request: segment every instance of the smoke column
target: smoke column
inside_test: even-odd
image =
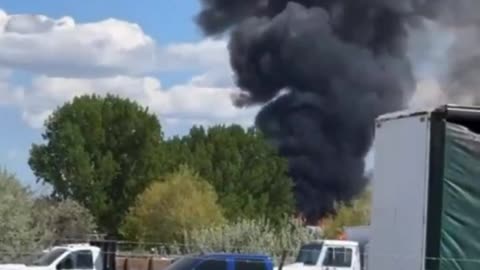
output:
[[[480,44],[480,28],[474,26],[455,31],[452,37],[452,45],[447,52],[447,58],[445,67],[439,79],[441,88],[438,92],[443,94],[443,100],[447,100],[456,103],[469,105],[476,104],[480,104],[480,47],[477,45]]]
[[[245,93],[234,101],[237,106],[264,105],[256,118],[256,125],[289,161],[289,172],[294,181],[298,209],[309,223],[315,223],[321,218],[334,211],[334,203],[338,201],[349,201],[361,192],[367,182],[364,172],[364,159],[372,144],[375,116],[404,108],[414,93],[416,84],[411,64],[407,56],[408,29],[422,27],[422,19],[437,20],[446,25],[462,25],[474,21],[480,9],[471,10],[480,1],[476,0],[318,0],[202,0],[202,10],[195,19],[207,36],[218,36],[226,33],[230,34],[229,48],[231,65],[235,73],[237,86]]]

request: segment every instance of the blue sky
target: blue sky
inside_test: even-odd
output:
[[[74,17],[77,22],[89,22],[102,20],[106,18],[111,17],[137,23],[151,36],[158,40],[173,41],[191,41],[200,39],[201,35],[196,26],[192,22],[192,18],[199,9],[199,4],[197,0],[167,1],[146,0],[142,1],[119,1],[107,0],[97,1],[93,0],[75,1],[41,0],[43,1],[21,1],[1,0],[0,7],[10,14],[26,13],[35,14],[43,14],[51,17],[56,18],[68,15]]]
[[[0,35],[0,50],[4,52],[0,57],[0,123],[3,128],[0,138],[0,164],[16,174],[26,184],[35,184],[35,179],[27,164],[29,149],[32,143],[41,142],[42,122],[51,110],[74,95],[102,91],[114,92],[138,99],[143,104],[156,109],[167,136],[185,133],[192,124],[239,123],[247,125],[251,122],[255,110],[240,111],[231,105],[228,94],[234,89],[230,77],[224,40],[205,39],[193,21],[193,17],[199,9],[199,0],[167,1],[150,0],[142,1],[85,0],[81,1],[10,1],[0,0],[0,24],[3,29]],[[218,112],[210,110],[215,102],[225,105],[218,106]],[[195,99],[196,103],[185,101],[186,97]],[[91,75],[96,73],[103,74],[100,79]],[[67,31],[62,31],[62,25],[68,25]]]

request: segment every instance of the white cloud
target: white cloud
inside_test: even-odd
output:
[[[41,128],[45,120],[55,108],[79,95],[96,93],[102,95],[110,93],[130,98],[149,108],[158,115],[163,124],[172,127],[188,127],[194,124],[207,125],[221,123],[237,123],[250,126],[258,108],[240,109],[233,106],[230,97],[235,91],[232,80],[232,72],[229,67],[227,44],[226,40],[206,39],[190,43],[177,43],[160,45],[143,31],[137,24],[112,18],[90,23],[78,23],[72,18],[68,16],[56,19],[41,15],[19,14],[8,14],[0,10],[0,67],[6,67],[5,74],[0,69],[0,105],[13,105],[19,109],[24,120],[34,128]],[[167,87],[162,86],[159,79],[148,75],[148,71],[187,71],[199,74],[182,83]],[[30,84],[12,85],[9,81],[10,70],[26,70],[34,73]]]
[[[226,44],[224,40],[207,39],[193,43],[166,44],[162,48],[151,37],[144,33],[138,24],[111,18],[100,21],[88,23],[76,23],[74,19],[70,17],[55,19],[40,15],[21,14],[9,15],[0,9],[0,65],[12,68],[23,69],[36,73],[62,77],[106,77],[119,74],[139,75],[154,71],[203,68],[224,68],[228,63]]]
[[[206,83],[194,79],[184,84],[174,86],[167,89],[162,87],[160,81],[152,77],[138,77],[118,76],[106,78],[78,79],[41,76],[34,79],[31,86],[26,89],[19,89],[16,93],[16,103],[22,110],[24,119],[34,128],[40,128],[53,109],[76,96],[94,93],[101,95],[112,93],[138,101],[142,105],[147,106],[158,115],[160,120],[166,124],[177,124],[181,121],[185,123],[196,124],[239,123],[245,125],[251,125],[257,108],[242,109],[234,107],[230,99],[232,93],[236,92],[235,88],[221,87],[216,87]]]
[[[218,70],[224,70],[229,67],[229,59],[227,47],[227,41],[222,39],[212,39],[208,38],[195,43],[178,43],[169,45],[162,49],[162,58],[158,61],[166,63],[168,68],[185,68],[193,65],[202,68]],[[164,60],[168,58],[168,62]]]

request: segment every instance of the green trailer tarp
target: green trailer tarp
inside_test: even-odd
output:
[[[445,132],[444,157],[442,193],[442,203],[437,207],[441,207],[440,230],[439,270],[480,270],[480,134],[475,133],[463,126],[451,123],[446,123]]]

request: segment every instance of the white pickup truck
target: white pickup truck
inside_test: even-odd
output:
[[[344,233],[338,237],[342,240],[318,240],[303,245],[298,254],[294,263],[282,267],[282,270],[337,270],[359,270],[366,269],[366,251],[369,240],[369,226],[357,226],[355,227],[348,227],[344,229]]]
[[[362,270],[362,252],[359,243],[355,241],[337,240],[319,240],[308,243],[302,246],[294,263],[283,266],[281,270],[306,270],[310,269],[327,270]]]
[[[0,264],[0,270],[70,270],[74,269],[103,270],[114,270],[115,266],[115,251],[110,252],[108,243],[104,242],[106,245],[99,242],[96,244],[87,243],[83,244],[72,244],[55,246],[47,250],[40,256],[38,258],[27,264]]]

